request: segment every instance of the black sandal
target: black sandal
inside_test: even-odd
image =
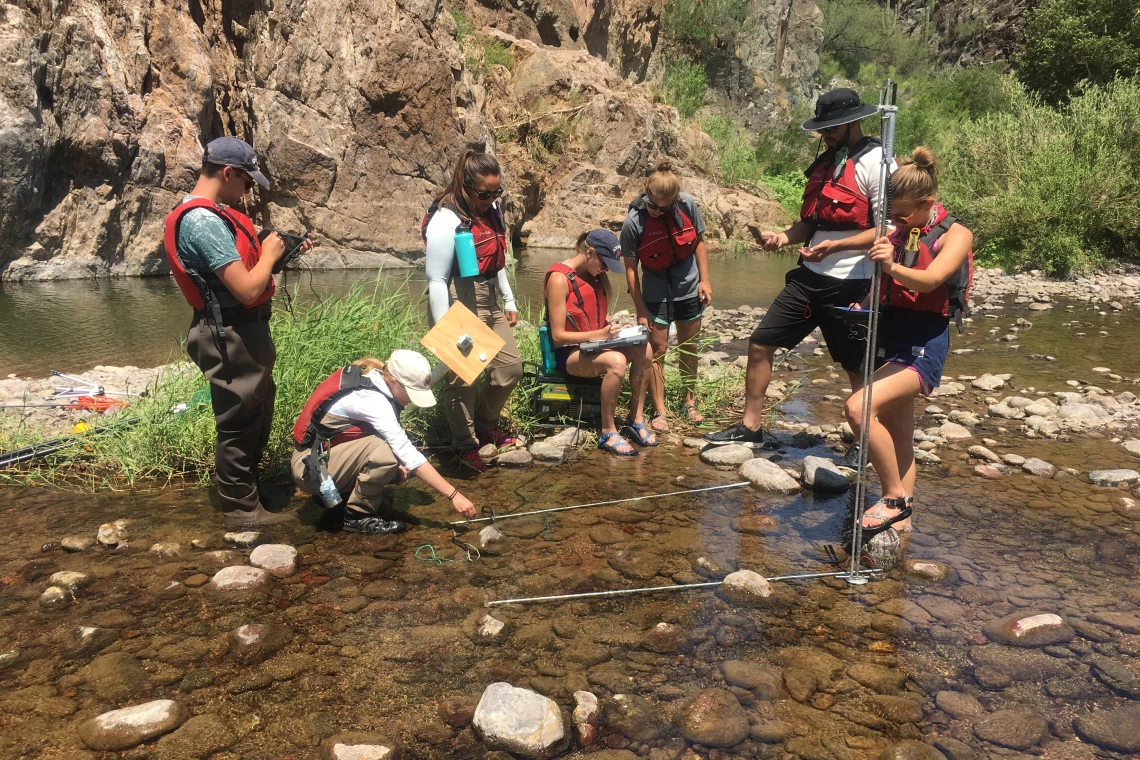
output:
[[[888,507],[901,509],[898,514],[885,520],[878,525],[870,527],[863,527],[861,531],[861,542],[860,549],[876,536],[893,527],[894,524],[912,516],[912,509],[907,502],[913,501],[909,497],[881,498],[876,504],[882,503]],[[846,533],[843,549],[850,556],[852,549],[852,537],[849,529]],[[903,533],[913,529],[903,529]]]

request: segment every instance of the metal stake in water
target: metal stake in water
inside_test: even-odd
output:
[[[850,568],[845,580],[852,585],[866,585],[868,578],[861,566],[862,520],[865,507],[869,436],[874,365],[877,349],[877,334],[880,311],[881,263],[875,262],[870,293],[870,306],[867,327],[867,339],[863,369],[863,393],[859,442],[859,453],[852,532]],[[882,155],[877,189],[879,202],[876,217],[877,226],[876,239],[887,235],[890,203],[890,176],[893,160],[895,127],[897,112],[896,98],[898,86],[888,78],[885,89],[880,92],[878,107],[881,115]]]

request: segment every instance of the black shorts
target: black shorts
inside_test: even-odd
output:
[[[849,372],[861,372],[866,346],[865,329],[846,321],[832,311],[832,307],[843,306],[862,301],[870,291],[870,279],[842,280],[817,273],[801,265],[787,273],[785,287],[776,298],[756,329],[750,337],[750,342],[760,345],[793,349],[816,328],[820,328],[832,358]]]
[[[701,318],[704,310],[704,305],[699,297],[695,297],[672,302],[672,310],[670,315],[669,302],[646,302],[645,305],[649,316],[656,325],[667,325],[673,322],[688,322]]]

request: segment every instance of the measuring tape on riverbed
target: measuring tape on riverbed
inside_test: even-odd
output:
[[[743,487],[749,485],[747,481],[735,483],[692,489],[634,497],[538,510],[500,515],[495,515],[492,509],[492,516],[488,517],[473,518],[450,523],[451,526],[469,525],[486,522],[494,523],[499,520],[566,511],[594,507],[603,506],[698,493],[723,490]]]

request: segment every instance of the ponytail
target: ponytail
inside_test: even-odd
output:
[[[464,187],[473,185],[476,177],[501,176],[501,166],[494,155],[480,151],[466,150],[456,164],[449,184],[437,199],[439,205],[450,207],[462,217],[470,219],[472,214],[465,201]]]
[[[912,152],[911,158],[898,168],[891,176],[891,193],[893,198],[904,199],[915,202],[922,202],[935,197],[937,192],[937,160],[933,152],[926,146],[918,146]]]

